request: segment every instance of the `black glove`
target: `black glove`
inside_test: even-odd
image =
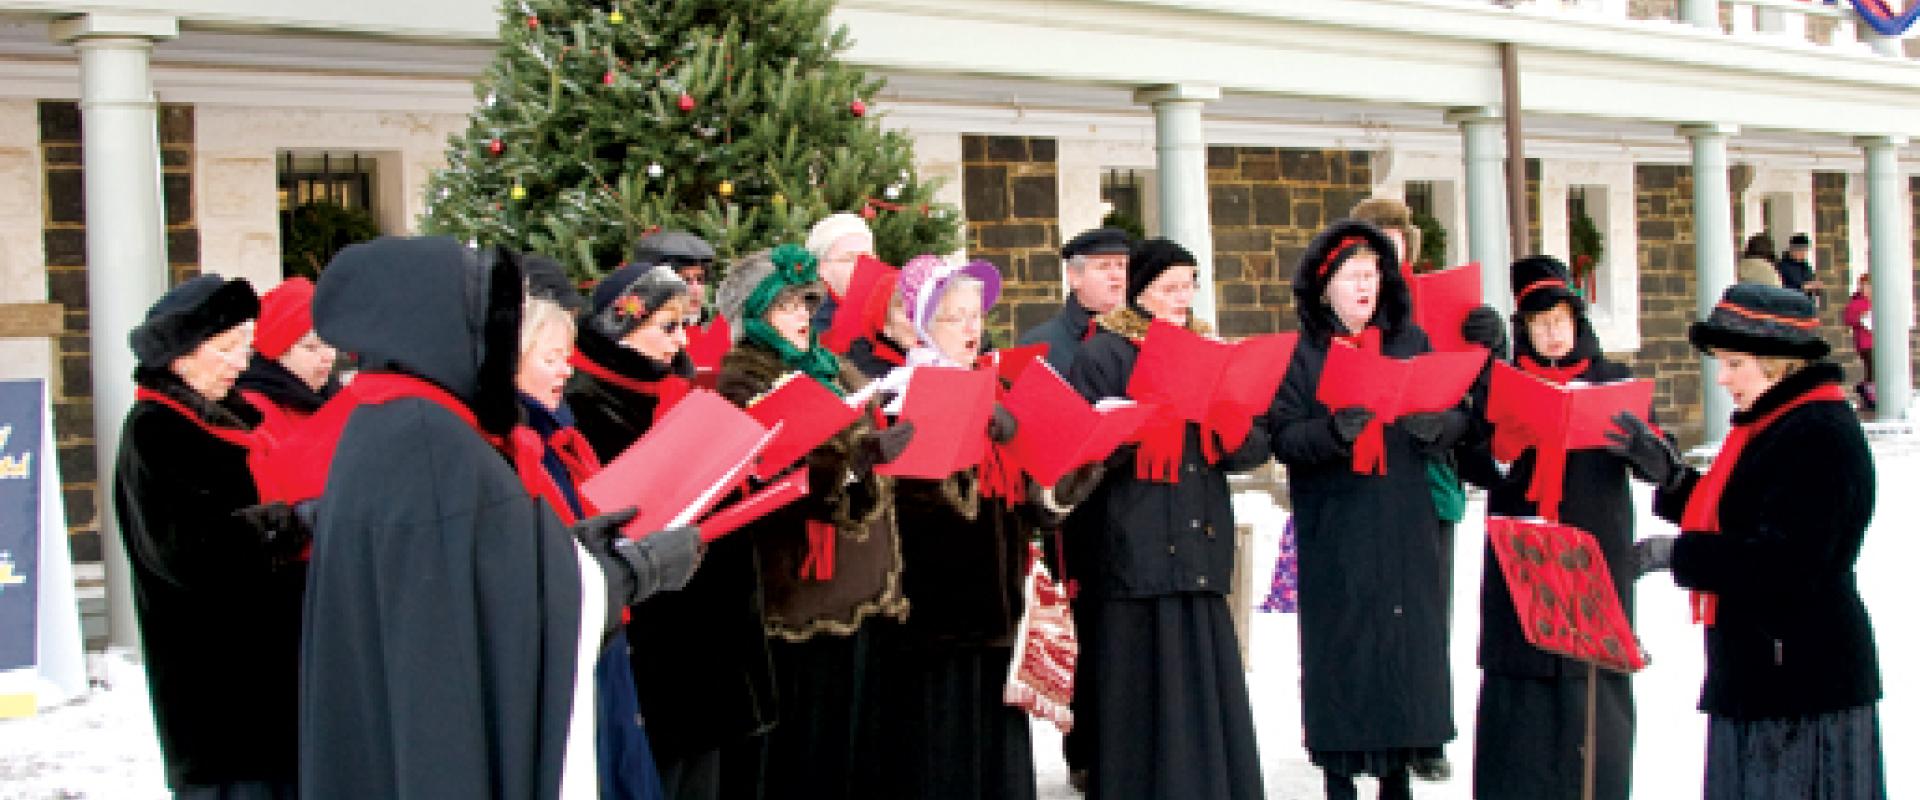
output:
[[[992,442],[999,444],[1003,444],[1011,440],[1017,432],[1018,426],[1016,419],[1002,405],[995,403],[988,423],[988,435]]]
[[[1649,537],[1636,541],[1633,546],[1633,558],[1634,580],[1651,572],[1671,569],[1673,551],[1678,537],[1667,535]]]
[[[855,472],[864,474],[871,471],[874,466],[889,463],[898,458],[907,447],[914,434],[914,425],[911,420],[903,420],[885,429],[871,432],[861,439],[857,446]]]
[[[629,539],[619,530],[637,514],[637,509],[630,509],[599,515],[577,523],[570,531],[602,565],[607,585],[610,610],[633,605],[659,592],[680,590],[689,581],[700,561],[701,547],[698,529],[693,527],[674,528],[656,532],[638,540]]]
[[[1363,406],[1352,406],[1336,410],[1328,420],[1334,437],[1341,445],[1351,445],[1358,437],[1367,424],[1375,418],[1374,412]]]
[[[1507,331],[1498,311],[1489,305],[1481,305],[1469,311],[1462,324],[1461,335],[1465,341],[1486,347],[1491,351],[1495,360],[1505,360],[1509,342]]]
[[[1083,502],[1095,491],[1103,479],[1106,471],[1104,464],[1096,461],[1075,469],[1060,478],[1054,488],[1053,496],[1056,506],[1071,507]]]
[[[247,506],[233,512],[233,516],[240,519],[256,534],[265,554],[278,567],[299,561],[312,539],[312,528],[307,520],[293,507],[283,501]],[[311,511],[312,500],[302,503]]]
[[[1444,450],[1452,446],[1464,429],[1464,424],[1459,424],[1459,416],[1446,412],[1420,412],[1403,415],[1395,423],[1421,446],[1422,451],[1432,452]]]
[[[1617,428],[1606,432],[1605,436],[1611,443],[1605,450],[1626,460],[1634,474],[1641,479],[1663,489],[1675,487],[1685,473],[1684,464],[1679,454],[1664,437],[1654,432],[1646,422],[1630,412],[1621,411],[1612,418]]]

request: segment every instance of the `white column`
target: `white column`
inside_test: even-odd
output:
[[[1156,124],[1156,155],[1161,235],[1186,247],[1198,261],[1198,285],[1194,302],[1194,314],[1211,323],[1217,323],[1209,201],[1206,167],[1206,141],[1203,128],[1203,104],[1221,98],[1218,86],[1180,84],[1139,89],[1133,101],[1153,107]]]
[[[1469,108],[1449,111],[1446,118],[1462,130],[1468,231],[1467,238],[1469,258],[1481,265],[1483,301],[1505,311],[1511,311],[1511,297],[1509,284],[1510,240],[1503,119],[1486,109]]]
[[[1721,30],[1719,18],[1719,0],[1680,0],[1680,21],[1699,27],[1716,31]]]
[[[1705,319],[1718,302],[1725,288],[1735,281],[1734,236],[1732,218],[1731,188],[1728,173],[1728,140],[1737,130],[1737,126],[1716,124],[1681,126],[1680,133],[1691,140],[1692,157],[1697,318]],[[1701,357],[1701,393],[1703,400],[1703,442],[1715,443],[1725,438],[1733,408],[1730,395],[1716,384],[1718,364],[1710,355]]]
[[[1905,59],[1905,54],[1902,40],[1898,37],[1883,35],[1869,29],[1862,29],[1861,37],[1874,53],[1884,56]]]
[[[1903,196],[1908,188],[1898,162],[1899,149],[1906,144],[1906,137],[1875,136],[1858,139],[1865,156],[1869,253],[1873,303],[1871,308],[1874,337],[1873,362],[1879,419],[1897,420],[1905,418],[1912,392],[1909,331],[1912,323],[1912,278],[1910,233],[1902,218],[1907,213]],[[1831,281],[1841,289],[1828,295],[1843,298],[1847,289],[1843,275]]]
[[[123,14],[90,14],[57,20],[49,29],[53,40],[76,47],[80,63],[87,240],[87,256],[95,446],[100,482],[100,519],[106,571],[111,642],[118,646],[134,647],[138,641],[126,552],[110,497],[120,427],[133,398],[132,374],[135,364],[127,336],[167,285],[167,277],[155,101],[148,68],[153,42],[178,36],[177,21],[172,17]]]

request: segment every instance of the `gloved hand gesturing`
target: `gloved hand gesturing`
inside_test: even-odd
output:
[[[1054,502],[1061,507],[1073,507],[1086,500],[1095,490],[1103,479],[1105,474],[1105,465],[1101,462],[1095,461],[1073,470],[1063,476],[1056,484],[1053,491]]]
[[[1375,418],[1374,412],[1363,406],[1349,406],[1335,411],[1329,419],[1329,424],[1335,439],[1342,445],[1351,445],[1359,436],[1367,424]]]
[[[684,587],[696,570],[702,552],[698,529],[690,526],[659,531],[637,540],[627,538],[620,530],[637,515],[637,509],[630,508],[593,517],[575,524],[571,532],[591,554],[602,563],[608,585],[610,605],[617,607],[631,606],[658,592],[679,590]]]
[[[903,420],[887,428],[868,433],[858,442],[856,456],[855,473],[868,473],[874,466],[892,462],[904,452],[913,437],[915,428],[912,420]]]
[[[1606,432],[1605,436],[1611,443],[1605,450],[1626,460],[1636,476],[1660,488],[1673,488],[1685,473],[1685,466],[1679,454],[1665,438],[1657,433],[1644,421],[1630,412],[1621,411],[1611,419],[1618,428]]]
[[[1458,415],[1447,412],[1418,412],[1400,416],[1395,423],[1420,445],[1422,449],[1431,452],[1444,450],[1452,446],[1464,429],[1464,421]]]
[[[1636,580],[1653,571],[1670,570],[1672,565],[1672,554],[1678,537],[1667,535],[1649,537],[1635,542],[1633,546],[1633,562],[1634,576]]]
[[[992,442],[999,444],[1003,444],[1011,440],[1016,435],[1018,427],[1017,421],[1005,407],[995,402],[988,424],[988,435]]]
[[[1497,310],[1488,305],[1481,305],[1469,311],[1462,324],[1461,335],[1465,341],[1486,347],[1491,351],[1495,360],[1504,360],[1509,344],[1508,335],[1504,324]]]
[[[257,536],[267,557],[277,566],[289,564],[299,560],[312,540],[310,520],[286,502],[276,502],[247,506],[233,512],[233,516],[243,521]],[[313,501],[306,501],[303,505],[310,511]]]

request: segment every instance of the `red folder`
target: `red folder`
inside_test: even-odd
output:
[[[1562,493],[1566,455],[1570,450],[1602,448],[1611,444],[1604,434],[1615,427],[1611,419],[1621,410],[1644,416],[1651,410],[1654,385],[1648,380],[1629,380],[1603,384],[1579,384],[1559,385],[1541,379],[1505,363],[1498,363],[1491,376],[1486,417],[1495,427],[1493,450],[1496,460],[1515,461],[1526,448],[1536,448],[1534,472],[1526,497],[1537,504],[1540,516],[1556,521]]]
[[[677,404],[640,439],[580,486],[581,493],[596,507],[607,511],[637,506],[639,513],[625,529],[630,536],[642,536],[654,531],[690,524],[706,513],[724,493],[739,484],[775,434],[715,393],[695,388]]]
[[[698,370],[705,372],[716,372],[732,345],[730,325],[724,317],[716,315],[707,326],[688,326],[686,351]]]
[[[1434,350],[1442,352],[1463,351],[1479,347],[1465,341],[1461,334],[1462,325],[1469,311],[1483,304],[1480,265],[1476,262],[1435,272],[1415,275],[1410,289],[1413,295],[1416,324],[1426,333]]]
[[[1253,337],[1233,345],[1210,339],[1175,325],[1155,320],[1143,342],[1127,388],[1128,396],[1143,403],[1157,403],[1173,410],[1181,420],[1198,422],[1207,420],[1217,404],[1231,404],[1244,411],[1259,413],[1267,408],[1285,375],[1297,338],[1297,334],[1275,334]]]
[[[896,268],[876,258],[863,255],[857,259],[849,280],[847,290],[839,299],[827,331],[822,332],[821,343],[836,354],[845,354],[854,341],[867,333],[865,317],[871,296],[882,275]]]
[[[749,403],[746,409],[747,414],[768,428],[779,427],[779,432],[761,453],[754,474],[759,480],[769,479],[857,420],[861,412],[810,377],[794,371],[785,376],[767,393]]]
[[[1052,486],[1074,468],[1105,458],[1151,416],[1156,406],[1131,402],[1099,409],[1088,403],[1045,362],[1024,372],[1005,398],[1005,405],[1018,423],[1016,436],[1005,446],[1025,471],[1043,486]]]
[[[1044,342],[1025,346],[994,351],[985,357],[991,361],[1001,379],[1008,382],[1017,382],[1028,369],[1037,361],[1044,359],[1050,347]]]
[[[1489,516],[1487,531],[1527,640],[1542,650],[1622,673],[1634,673],[1646,667],[1647,660],[1618,597],[1609,569],[1592,535],[1573,527],[1542,520]]]
[[[1331,410],[1358,405],[1367,407],[1383,425],[1407,414],[1443,411],[1458,405],[1477,377],[1489,354],[1484,349],[1456,352],[1433,352],[1402,360],[1385,356],[1336,340],[1330,346],[1316,395]]]
[[[880,474],[904,477],[938,479],[980,464],[985,454],[987,420],[992,411],[997,375],[991,371],[922,366],[915,368],[902,401],[902,418],[915,424],[914,434],[905,451],[895,460],[878,468]]]
[[[804,466],[789,473],[758,491],[716,510],[700,522],[700,539],[709,543],[799,499],[808,493],[808,470]]]

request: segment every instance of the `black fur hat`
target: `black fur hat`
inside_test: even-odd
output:
[[[1411,323],[1412,305],[1411,295],[1397,258],[1394,244],[1379,228],[1359,220],[1343,219],[1334,222],[1309,243],[1296,266],[1293,281],[1296,311],[1303,332],[1319,341],[1330,336],[1338,329],[1333,313],[1324,298],[1326,288],[1331,279],[1362,243],[1376,254],[1380,281],[1376,308],[1372,323],[1390,337]]]
[[[129,341],[139,365],[167,369],[173,360],[192,351],[206,340],[257,316],[259,312],[259,300],[250,284],[244,279],[224,279],[208,272],[178,284],[167,291],[149,309],[143,322],[129,333]]]
[[[1735,284],[1726,289],[1721,299],[1706,319],[1692,324],[1688,332],[1689,340],[1703,352],[1722,349],[1755,355],[1816,359],[1826,356],[1831,348],[1818,332],[1819,323],[1811,298],[1799,291],[1761,284]]]
[[[1137,300],[1149,285],[1172,266],[1197,266],[1197,261],[1189,251],[1174,241],[1164,238],[1155,238],[1140,242],[1130,253],[1127,269],[1126,295],[1127,303],[1144,314]]]
[[[1565,264],[1558,259],[1548,255],[1533,255],[1514,261],[1510,268],[1510,285],[1514,295],[1516,311],[1523,317],[1545,311],[1559,303],[1570,303],[1576,316],[1585,314],[1584,302],[1571,286],[1570,272]]]

